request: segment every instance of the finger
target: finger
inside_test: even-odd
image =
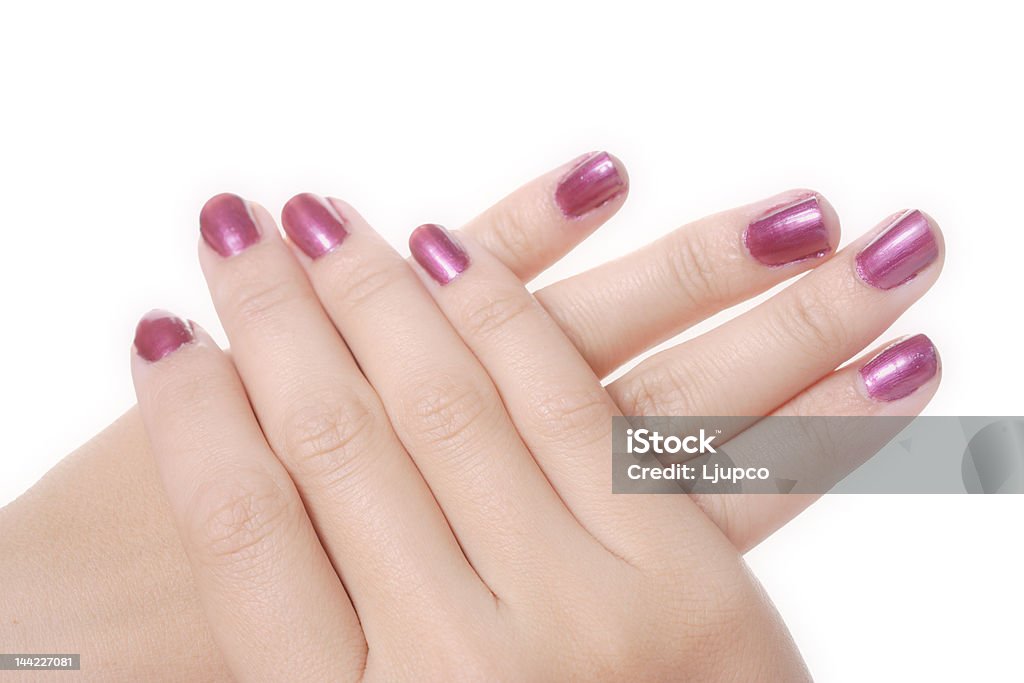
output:
[[[509,195],[464,226],[462,231],[471,235],[525,282],[558,260],[605,222],[622,206],[628,192],[628,176],[622,162],[605,152],[594,152],[579,158],[532,181]]]
[[[282,222],[293,243],[301,248],[315,242],[309,237],[342,225],[347,233],[344,243],[328,253],[304,249],[297,256],[330,317],[382,401],[395,431],[422,473],[471,564],[497,596],[505,595],[519,581],[523,558],[535,556],[570,537],[578,527],[530,457],[508,417],[490,377],[445,318],[404,259],[381,238],[350,205],[302,193],[288,201],[282,212]]]
[[[316,535],[292,482],[264,441],[231,363],[204,332],[169,314],[155,311],[139,322],[131,363],[140,407],[159,472],[190,563],[198,594],[216,641],[235,676],[243,680],[285,680],[305,678],[355,679],[361,674],[366,647],[354,610]]]
[[[456,238],[437,224],[418,227],[410,238],[410,247],[422,280],[461,337],[489,373],[522,439],[563,501],[589,533],[612,553],[629,561],[650,555],[651,546],[663,549],[673,535],[669,525],[651,528],[650,521],[696,508],[683,496],[611,496],[611,468],[598,466],[610,453],[611,420],[618,412],[596,377],[556,325],[516,277],[491,254],[465,236]],[[642,539],[634,530],[638,528],[651,529]]]
[[[932,220],[916,210],[895,215],[805,277],[752,310],[695,339],[653,356],[610,385],[608,390],[625,413],[635,415],[765,415],[866,347],[934,283],[941,269],[943,254],[942,235]]]
[[[937,390],[941,377],[941,364],[935,347],[925,335],[917,335],[876,350],[816,383],[779,408],[772,416],[913,416],[921,412]],[[742,552],[752,548],[791,520],[821,495],[815,494],[721,494],[695,495],[694,499]],[[797,469],[802,480],[812,481],[815,491],[826,491],[867,460],[874,451],[852,448],[843,443],[826,442],[827,448],[818,448],[807,454],[791,453],[791,457],[800,459]],[[896,435],[898,423],[892,423],[893,434],[876,435],[879,444]],[[884,430],[890,423],[878,425]]]
[[[431,493],[393,431],[378,398],[322,308],[311,285],[266,211],[231,194],[211,198],[201,213],[200,261],[215,305],[231,344],[233,357],[268,442],[296,484],[322,542],[346,586],[369,638],[376,624],[390,620],[396,611],[415,605],[429,611],[437,600],[453,600],[475,589],[481,597],[491,597],[470,568]],[[344,231],[326,231],[308,237],[307,247],[330,251],[346,236]],[[220,249],[242,234],[249,235],[242,249]]]
[[[832,255],[839,242],[840,226],[834,209],[822,196],[806,190],[796,190],[698,220],[635,252],[549,286],[537,292],[536,296],[601,378],[621,364],[713,314],[760,293],[797,274],[820,265]]]

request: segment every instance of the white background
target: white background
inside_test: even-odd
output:
[[[0,291],[3,301],[0,503],[8,501],[134,402],[126,360],[138,315],[157,305],[189,316],[220,333],[195,257],[198,209],[208,196],[228,189],[275,210],[299,190],[331,194],[349,200],[401,249],[409,229],[426,220],[457,226],[522,182],[589,149],[608,149],[625,160],[632,178],[631,198],[618,217],[545,277],[544,283],[639,246],[684,221],[792,187],[814,187],[834,202],[844,222],[844,243],[894,210],[917,206],[937,217],[947,234],[947,266],[939,284],[884,336],[926,331],[943,354],[944,382],[929,414],[1024,414],[1021,332],[1022,177],[1021,26],[993,2],[960,3],[954,11],[936,2],[712,3],[700,10],[673,3],[531,2],[329,3],[179,3],[10,3],[0,15],[0,195],[3,220]],[[1024,558],[1019,523],[1024,497],[835,497],[828,498],[749,555],[749,562],[771,592],[816,676],[822,681],[1019,680]]]

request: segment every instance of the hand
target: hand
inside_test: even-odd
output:
[[[0,533],[7,551],[0,565],[0,579],[9,589],[0,598],[7,621],[0,622],[0,641],[81,653],[90,661],[103,663],[104,679],[152,680],[165,675],[160,663],[186,649],[191,653],[181,674],[188,679],[213,676],[220,664],[197,606],[191,578],[159,488],[137,411],[133,410],[49,474],[27,494],[0,511]],[[599,375],[608,375],[613,368],[710,315],[810,268],[824,266],[797,285],[814,284],[821,297],[800,297],[809,303],[819,301],[813,320],[832,321],[841,333],[818,353],[803,325],[772,326],[770,332],[800,348],[810,349],[789,385],[820,377],[835,388],[835,403],[805,404],[805,414],[857,414],[874,411],[917,413],[933,392],[936,381],[927,382],[916,392],[895,402],[867,402],[855,371],[864,361],[856,361],[839,374],[830,371],[884,331],[937,277],[942,255],[905,286],[886,292],[862,293],[852,270],[856,244],[831,261],[838,238],[838,223],[830,206],[819,197],[822,220],[829,234],[829,250],[823,257],[799,260],[788,266],[764,266],[743,248],[743,236],[750,222],[812,193],[797,190],[699,220],[622,259],[542,289],[535,294]],[[525,280],[542,270],[613,215],[625,198],[624,182],[596,200],[598,206],[577,216],[562,211],[554,198],[569,166],[545,174],[500,202],[464,228]],[[727,356],[706,370],[684,365],[697,339],[648,362],[608,387],[626,414],[708,413],[721,409],[710,391],[703,400],[674,388],[685,376],[705,374],[710,380],[727,374]],[[742,550],[750,547],[808,504],[809,496],[730,496],[720,500],[698,499]],[[50,618],[50,587],[58,583],[76,597],[65,601],[59,625]],[[821,476],[835,478],[860,463],[821,459]],[[783,387],[745,405],[775,406],[794,393]],[[861,294],[833,301],[827,299],[829,288]],[[786,404],[799,411],[801,400]],[[54,566],[54,556],[68,560]]]
[[[737,553],[686,497],[612,497],[601,457],[607,455],[608,419],[617,410],[577,351],[501,263],[465,236],[465,251],[434,227],[414,234],[413,252],[438,282],[419,275],[451,323],[450,327],[403,264],[347,205],[306,197],[286,206],[284,227],[310,258],[299,257],[331,320],[318,307],[264,211],[253,208],[258,244],[225,260],[204,252],[204,265],[258,424],[231,365],[202,332],[166,315],[142,322],[137,339],[135,367],[140,403],[210,621],[234,671],[241,676],[272,673],[281,662],[267,647],[282,647],[301,661],[319,662],[343,645],[334,673],[396,673],[395,666],[442,666],[446,655],[485,674],[495,665],[518,663],[524,646],[560,665],[586,662],[582,674],[615,670],[643,650],[647,670],[677,670],[678,640],[656,640],[681,633],[700,643],[725,622],[733,634],[726,644],[747,653],[735,661],[748,672],[799,675],[793,656],[768,660],[767,651],[779,647],[781,627],[743,570]],[[935,229],[918,214],[910,214],[894,229],[905,245],[907,230],[922,246],[890,263],[863,257],[856,285],[881,304],[883,287],[917,274],[902,291],[927,282],[941,251]],[[893,371],[860,378],[862,409],[876,410],[875,399],[925,398],[937,372],[902,364]],[[804,280],[777,300],[720,329],[767,340],[765,327],[782,312],[804,313],[814,294]],[[833,233],[819,203],[805,198],[795,209],[820,252],[829,250]],[[777,353],[785,354],[822,330],[808,314],[794,321],[795,335],[779,335]],[[842,372],[793,400],[806,406],[855,380]],[[566,638],[557,621],[537,621],[554,610],[585,627]],[[239,222],[249,215],[223,197],[220,215]],[[745,245],[762,260],[772,257],[757,244],[758,227],[750,227]],[[719,666],[691,650],[690,671]],[[705,583],[698,592],[675,583],[690,573]],[[668,595],[697,610],[681,614]],[[286,580],[301,570],[309,583]],[[640,646],[634,634],[656,634]],[[345,332],[343,345],[330,322]],[[722,615],[741,615],[740,625]]]

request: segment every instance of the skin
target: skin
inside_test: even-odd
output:
[[[765,414],[773,411],[796,414],[914,414],[920,410],[934,391],[938,377],[905,399],[887,404],[874,403],[863,392],[856,372],[859,362],[835,373],[833,369],[863,348],[932,284],[941,266],[941,258],[905,286],[886,292],[868,289],[853,277],[851,264],[856,244],[834,257],[777,268],[765,268],[745,255],[738,236],[753,217],[797,194],[791,193],[701,220],[628,257],[552,286],[536,294],[541,305],[532,311],[531,326],[499,334],[490,352],[480,347],[481,335],[466,332],[474,318],[473,305],[452,297],[425,279],[418,296],[432,296],[447,316],[434,318],[435,342],[447,344],[444,348],[473,351],[451,366],[454,372],[470,366],[469,356],[492,359],[468,374],[492,382],[492,391],[515,383],[517,369],[492,365],[511,338],[519,344],[540,344],[531,352],[541,359],[552,348],[559,349],[551,366],[554,379],[547,390],[565,392],[565,387],[580,387],[570,395],[597,397],[604,393],[593,383],[629,358],[724,307],[747,298],[799,272],[819,265],[816,272],[771,301],[702,337],[653,357],[608,387],[606,399],[587,398],[580,412],[562,404],[557,412],[592,419],[595,413],[604,417],[617,410],[627,414]],[[212,622],[222,648],[232,632],[252,632],[225,618],[207,618],[211,611],[229,615],[237,611],[230,605],[215,605],[208,596],[200,607],[199,595],[215,596],[224,591],[198,591],[191,575],[196,569],[196,553],[185,554],[163,495],[137,414],[132,411],[60,465],[27,494],[0,512],[0,530],[9,550],[0,566],[0,578],[5,586],[17,586],[0,598],[3,615],[14,615],[0,624],[3,642],[23,645],[22,649],[40,651],[42,645],[52,643],[51,651],[78,651],[105,671],[102,679],[155,679],[210,680],[228,675],[225,660],[245,677],[249,672],[240,668],[238,652],[248,652],[252,642],[227,643],[228,651],[237,654],[221,659],[207,624]],[[435,572],[439,576],[459,576],[437,593],[444,595],[487,577],[484,583],[493,594],[495,586],[507,586],[507,591],[530,593],[541,589],[501,575],[500,567],[523,557],[522,553],[538,544],[526,531],[551,527],[551,519],[560,517],[585,540],[589,538],[611,556],[652,559],[643,574],[643,586],[657,586],[683,571],[693,571],[693,555],[666,558],[647,551],[678,545],[678,538],[647,539],[636,548],[633,529],[644,519],[666,512],[608,500],[606,481],[573,481],[570,468],[559,466],[559,455],[566,445],[535,443],[545,427],[530,423],[523,409],[536,394],[523,394],[519,412],[509,408],[502,444],[519,441],[524,447],[505,473],[488,468],[467,492],[453,488],[459,477],[438,467],[428,475],[431,489],[450,491],[438,499],[445,512],[461,498],[477,494],[476,505],[461,504],[459,540],[475,538],[480,550],[474,552],[473,567],[493,565],[493,570],[480,569],[480,577],[462,572]],[[692,642],[710,642],[723,633],[729,633],[731,646],[754,652],[750,666],[762,666],[761,657],[784,652],[779,664],[789,673],[799,669],[799,661],[773,611],[744,572],[738,553],[752,546],[811,502],[807,496],[731,496],[691,500],[680,497],[669,497],[687,522],[706,519],[697,547],[711,547],[722,566],[722,600],[698,612],[713,617],[697,625]],[[558,169],[515,192],[464,229],[462,239],[472,249],[474,276],[481,278],[476,286],[468,276],[457,283],[479,293],[501,291],[499,301],[514,302],[523,295],[519,282],[535,275],[609,217],[621,203],[621,197],[578,220],[566,221],[551,202],[552,188],[564,169]],[[363,369],[372,363],[369,343],[380,331],[358,321],[374,317],[336,309],[316,313],[319,300],[329,301],[333,307],[345,305],[344,293],[357,290],[336,279],[348,274],[364,282],[382,279],[366,269],[374,267],[396,268],[399,263],[351,208],[339,202],[335,206],[357,225],[357,234],[367,238],[360,249],[348,243],[329,256],[337,262],[304,260],[301,255],[290,256],[274,230],[264,230],[265,241],[253,249],[275,250],[272,261],[283,269],[280,285],[309,289],[300,298],[308,305],[310,320],[322,314],[321,334],[306,335],[321,347],[299,357],[330,362],[291,371],[317,373],[345,367],[332,323],[344,319],[345,341],[352,346]],[[325,583],[331,577],[321,561],[319,573],[310,573],[325,592],[303,598],[315,606],[328,598],[344,604],[350,584],[357,585],[366,605],[380,605],[391,593],[374,584],[400,590],[402,571],[416,566],[438,566],[456,556],[451,542],[417,544],[417,533],[395,541],[392,550],[402,559],[389,583],[373,571],[394,564],[394,554],[384,563],[372,545],[364,540],[364,552],[339,552],[346,530],[343,523],[328,531],[323,522],[336,517],[337,510],[306,503],[313,535],[305,534],[306,548],[319,545],[332,568],[336,557],[365,558],[362,569],[350,559],[342,576],[347,580],[341,592]],[[252,250],[227,262],[201,247],[201,259],[246,388],[281,386],[282,375],[260,378],[256,368],[288,366],[288,362],[259,363],[267,357],[250,342],[261,336],[252,328],[253,321],[274,322],[273,317],[256,305],[231,324],[231,316],[241,309],[236,302],[258,302],[257,298],[246,296],[245,286],[258,286],[267,293],[266,267]],[[478,513],[480,502],[495,498],[479,491],[494,493],[494,482],[511,481],[523,486],[522,495],[537,496],[545,477],[559,494],[543,511],[523,511],[534,514],[525,528],[497,528],[507,515]],[[406,426],[411,421],[399,417],[425,414],[401,405],[392,396],[402,376],[388,377],[384,362],[372,379],[371,394],[380,394],[381,407],[393,406],[387,414],[395,429],[390,442],[400,455],[415,458],[420,468],[445,460],[415,455],[425,452],[426,443],[409,445],[422,430]],[[430,509],[422,495],[397,497],[412,504],[392,521],[393,527],[378,521],[386,529],[399,528],[397,520],[424,517],[422,532],[429,532],[431,515],[416,514]],[[429,658],[449,645],[464,644],[457,636],[426,651],[394,655],[395,665],[416,666],[438,664]],[[728,384],[737,373],[725,372],[724,356],[734,363],[748,363],[760,380],[752,386],[737,387]],[[286,464],[289,457],[289,422],[284,420],[278,437],[262,447]],[[797,360],[778,362],[767,370],[742,348],[751,337],[769,345],[758,356]],[[337,641],[362,643],[349,618],[320,629],[337,635]],[[549,656],[561,662],[566,651],[550,633],[534,634]],[[591,615],[589,622],[614,629],[614,623],[630,624],[630,613]],[[535,623],[538,611],[557,603],[557,596],[547,596],[547,601],[533,602],[517,623]],[[359,647],[346,655],[349,663],[336,671],[344,675],[363,670],[368,660],[358,658]],[[174,672],[168,672],[159,662],[184,651],[197,653]],[[614,585],[623,577],[615,573],[617,565],[603,556],[594,557],[594,567],[609,566],[609,573],[596,572]],[[559,585],[571,591],[596,592],[599,587],[555,575]],[[313,487],[285,467],[285,480],[294,482],[296,492]],[[495,653],[489,649],[467,653],[456,647],[452,652],[457,661],[475,661],[471,654]],[[836,478],[855,463],[842,463],[842,458],[828,458]],[[606,451],[599,446],[579,451],[578,458],[594,460]],[[557,544],[542,544],[552,552],[540,560],[560,566]],[[704,385],[723,389],[704,393],[694,391],[692,377],[700,377]],[[773,323],[782,315],[791,315],[799,324],[781,329]],[[306,477],[330,478],[338,469],[311,469]],[[531,542],[520,545],[487,541],[496,537],[506,539],[524,536]],[[71,601],[53,597],[53,585],[61,585],[63,595],[89,596]],[[677,617],[659,611],[652,593],[650,612],[667,621]],[[574,661],[585,661],[594,643],[583,643]],[[510,472],[522,473],[540,470],[546,476],[503,478]],[[826,213],[837,243],[839,226],[830,207]],[[409,476],[396,478],[411,493],[419,486]],[[257,207],[255,213],[263,225],[272,227],[270,216]],[[418,614],[436,615],[436,606],[418,604]],[[52,609],[42,605],[60,604],[61,621],[55,624]],[[129,544],[122,540],[123,529],[138,529]],[[359,513],[360,498],[354,496],[347,511]],[[743,615],[742,624],[719,616],[723,613]],[[624,655],[623,661],[610,661],[608,671],[629,663]],[[360,616],[367,610],[388,612],[387,606],[358,609]],[[485,631],[493,637],[501,631],[492,622]],[[497,437],[492,428],[480,432],[493,442]],[[185,533],[185,547],[201,541]],[[646,588],[636,587],[631,599],[645,594]],[[695,662],[694,674],[712,662]],[[814,324],[825,319],[836,321],[834,327]],[[366,335],[363,347],[352,341],[360,334]],[[387,477],[379,486],[394,485],[396,477]],[[217,354],[214,348],[198,344],[195,348]],[[557,498],[566,501],[562,513],[554,502]],[[275,309],[294,313],[295,304]],[[398,464],[396,472],[413,473],[406,467]],[[228,375],[230,364],[215,366]],[[250,395],[273,394],[261,388]],[[577,425],[582,434],[593,424]],[[509,496],[504,504],[513,505],[517,497]],[[246,412],[236,404],[232,415]],[[379,633],[388,633],[386,618]],[[427,397],[413,405],[429,405]],[[292,258],[288,266],[278,256]],[[515,660],[513,650],[502,653]],[[146,603],[137,597],[144,590]],[[405,297],[417,290],[405,289]],[[192,570],[185,561],[192,557]],[[452,628],[463,622],[452,620]],[[671,660],[659,664],[672,667]],[[321,399],[312,405],[326,405]]]

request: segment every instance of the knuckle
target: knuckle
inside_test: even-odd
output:
[[[290,533],[299,517],[295,504],[271,475],[263,473],[240,476],[233,473],[221,481],[199,489],[189,509],[193,511],[190,517],[191,523],[188,534],[192,544],[209,563],[222,567],[232,567],[238,569],[255,568],[264,564],[261,560],[275,545],[275,535]]]
[[[709,379],[696,363],[663,362],[651,368],[643,369],[624,386],[619,403],[624,414],[635,416],[685,415],[700,415],[708,403],[704,396],[702,387],[711,386]]]
[[[586,447],[610,435],[612,417],[615,413],[614,406],[603,389],[568,391],[553,389],[532,402],[535,429],[545,439],[558,441],[566,445],[576,447]]]
[[[831,357],[836,348],[844,347],[851,337],[844,321],[828,298],[814,288],[796,287],[793,291],[788,305],[780,308],[780,316],[776,321],[777,326],[787,338],[795,338],[802,347],[816,358]]]
[[[472,337],[485,339],[492,338],[520,318],[530,312],[535,303],[533,299],[523,290],[517,291],[495,291],[484,298],[480,298],[473,303],[464,317],[464,323],[466,330]]]
[[[471,381],[459,382],[435,378],[431,381],[426,381],[412,386],[408,392],[403,406],[405,414],[410,416],[414,422],[413,428],[424,441],[436,450],[449,450],[469,444],[476,435],[489,431],[488,425],[493,423],[494,406],[498,405],[498,398],[494,391],[488,391]]]
[[[662,402],[660,398],[661,392],[657,386],[658,382],[652,374],[645,372],[629,381],[623,390],[619,392],[620,396],[618,403],[622,412],[629,416],[652,416],[660,414]]]
[[[396,257],[392,258],[378,257],[356,269],[348,266],[336,269],[336,280],[332,283],[331,290],[342,294],[333,298],[351,312],[362,310],[387,297],[388,293],[411,274],[405,264]]]
[[[360,456],[375,449],[373,445],[383,438],[383,422],[376,404],[367,396],[355,390],[333,390],[309,396],[287,413],[283,429],[286,453],[290,470],[305,483],[312,483],[325,488],[333,488],[355,477],[362,463],[367,463],[369,459]]]
[[[264,282],[254,278],[246,278],[241,281],[225,285],[221,290],[221,297],[235,318],[243,325],[261,325],[277,317],[280,311],[293,303],[299,296],[293,284],[285,281],[274,281]]]
[[[715,271],[711,253],[696,230],[683,230],[671,243],[670,248],[664,252],[667,263],[667,269],[675,287],[681,293],[696,307],[705,307],[721,300],[723,294],[718,280],[715,276]]]

